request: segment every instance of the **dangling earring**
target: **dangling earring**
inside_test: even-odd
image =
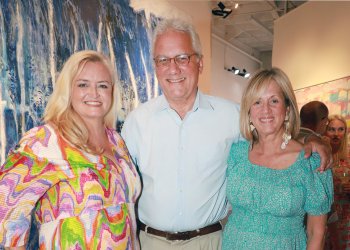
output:
[[[291,134],[289,132],[289,115],[287,114],[284,122],[285,126],[285,130],[282,136],[282,140],[283,140],[281,145],[281,149],[284,150],[288,144],[291,138]]]
[[[250,120],[249,122],[250,130],[253,135],[254,138],[254,130],[256,129],[252,122]],[[249,149],[249,151],[251,151],[253,146],[253,138],[250,142]]]
[[[252,132],[256,129],[252,122],[250,121],[249,125],[250,127],[250,131]]]

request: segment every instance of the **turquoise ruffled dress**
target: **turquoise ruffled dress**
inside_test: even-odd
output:
[[[227,197],[232,206],[232,212],[225,227],[223,235],[223,250],[230,250],[237,249],[241,250],[258,249],[289,250],[306,249],[307,239],[306,230],[303,223],[305,214],[320,215],[329,213],[333,198],[333,189],[332,174],[330,170],[320,173],[314,170],[319,166],[320,158],[316,153],[308,159],[304,159],[304,150],[300,153],[296,161],[286,169],[276,170],[253,164],[248,160],[249,142],[243,141],[232,145],[231,151],[229,156],[227,174]]]

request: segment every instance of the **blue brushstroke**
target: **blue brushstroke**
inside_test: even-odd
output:
[[[116,60],[116,65],[124,106],[119,109],[124,114],[117,122],[119,128],[123,122],[123,117],[132,110],[135,96],[139,97],[139,102],[145,102],[159,93],[153,93],[154,85],[152,62],[150,51],[149,34],[157,22],[157,18],[153,16],[148,23],[143,11],[137,13],[130,7],[128,0],[111,1],[107,0],[90,0],[88,5],[85,1],[76,1],[57,0],[53,1],[53,13],[54,41],[50,41],[49,28],[51,21],[49,17],[49,7],[47,1],[25,0],[14,1],[5,0],[0,3],[1,18],[0,33],[0,80],[2,84],[2,98],[7,103],[6,108],[13,111],[13,117],[11,121],[5,120],[6,140],[6,152],[15,145],[8,131],[17,131],[18,136],[32,127],[42,124],[42,118],[45,107],[53,88],[53,81],[50,70],[50,43],[54,42],[55,68],[59,72],[63,64],[71,54],[78,50],[87,49],[97,50],[98,30],[98,24],[101,19],[103,23],[101,44],[102,52],[108,55],[114,53]],[[125,55],[128,54],[137,85],[137,96],[132,89],[130,74]],[[19,34],[20,24],[17,19],[16,14],[21,15],[23,22],[23,39],[19,42]],[[112,48],[110,48],[107,39],[107,28],[111,30]],[[150,77],[150,84],[149,89],[152,91],[148,97],[146,75]],[[142,64],[141,53],[145,57],[146,64]],[[17,58],[18,51],[22,51],[21,58]],[[20,79],[20,72],[24,73]],[[24,118],[25,124],[21,125]],[[21,88],[25,90],[21,94]]]
[[[14,124],[15,118],[14,111],[6,108],[4,111],[4,115],[6,123],[5,130],[6,135],[8,135],[7,137],[7,141],[8,143],[6,147],[6,151],[8,152],[12,147],[14,145],[16,145],[19,139],[19,137],[17,131],[17,127],[15,123]]]

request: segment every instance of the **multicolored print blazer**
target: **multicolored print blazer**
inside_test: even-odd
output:
[[[122,138],[112,129],[105,129],[115,156],[114,162],[105,156],[98,156],[86,153],[73,147],[60,137],[50,125],[44,125],[32,129],[25,134],[17,148],[11,152],[5,162],[0,169],[0,245],[9,246],[18,246],[25,245],[28,240],[30,228],[31,216],[33,210],[37,221],[39,233],[39,249],[138,249],[138,244],[136,238],[136,223],[134,209],[134,204],[139,195],[141,188],[140,179]]]

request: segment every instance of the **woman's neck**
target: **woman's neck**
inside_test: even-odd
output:
[[[88,143],[92,146],[97,150],[101,150],[99,149],[105,150],[109,142],[108,137],[106,133],[106,128],[103,122],[90,122],[85,124],[88,130],[89,134],[89,136]]]

